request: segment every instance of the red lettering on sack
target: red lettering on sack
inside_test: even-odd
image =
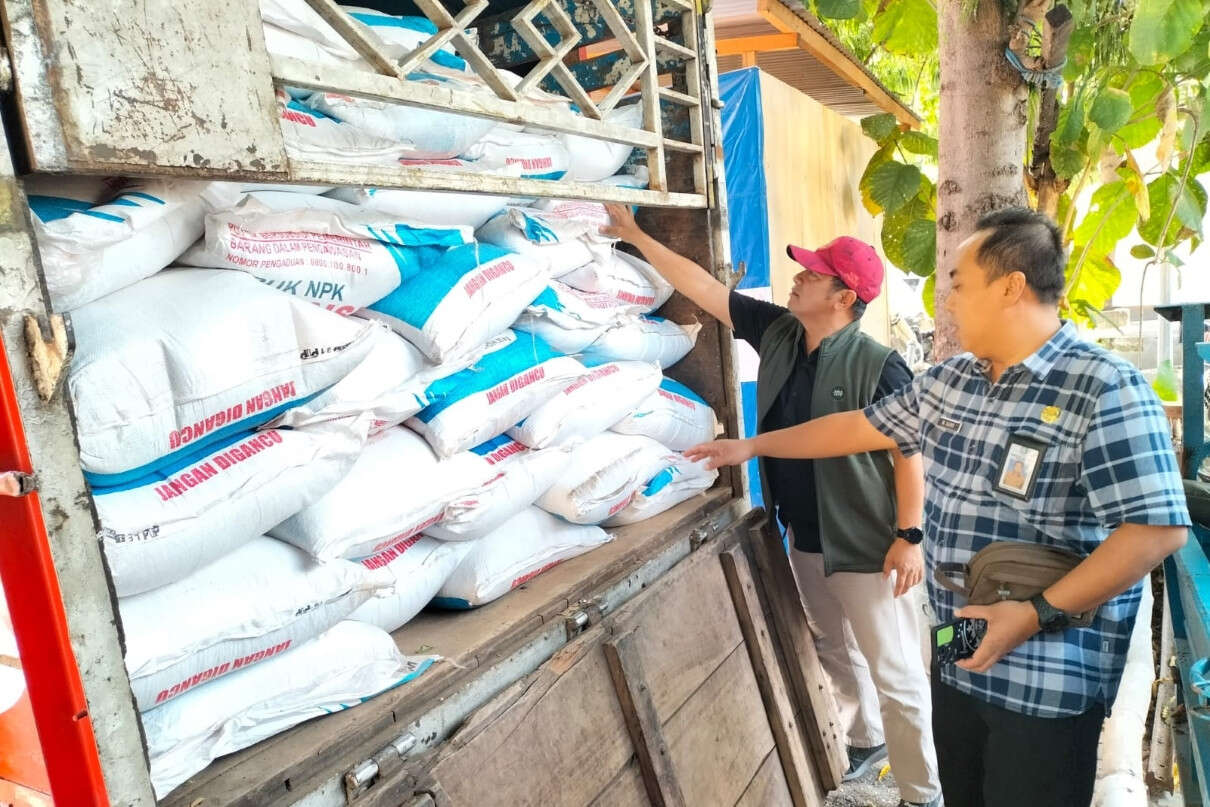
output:
[[[654,295],[640,295],[622,290],[618,290],[615,296],[620,301],[628,303],[646,306],[653,305],[656,299]]]
[[[464,284],[463,288],[467,296],[471,297],[486,286],[490,282],[515,271],[515,265],[509,260],[502,260],[483,268]]]
[[[581,376],[574,382],[563,390],[563,394],[568,395],[585,386],[593,382],[611,376],[621,371],[617,365],[612,363],[595,369]]]
[[[616,504],[609,510],[608,515],[612,516],[624,509],[631,504],[636,494],[632,493],[624,500]]]
[[[696,409],[696,404],[692,401],[677,394],[669,392],[662,388],[657,391],[659,395],[676,403],[691,409]]]
[[[513,441],[486,455],[485,459],[489,465],[495,465],[508,458],[527,451],[527,447],[517,441]]]
[[[204,462],[187,471],[182,472],[155,486],[156,491],[162,501],[167,501],[180,495],[188,489],[195,487],[270,447],[282,443],[282,434],[276,430],[266,430],[241,443],[214,455]]]
[[[510,590],[518,587],[532,580],[544,572],[558,565],[562,561],[554,561],[534,571],[515,579],[510,586]]]
[[[528,158],[506,157],[506,164],[512,165],[517,164],[521,165],[524,170],[548,169],[553,167],[553,157]]]
[[[423,530],[440,522],[444,516],[444,511],[422,522],[407,528],[375,546],[368,557],[362,559],[362,564],[368,568],[379,568],[386,565],[421,539]],[[371,561],[377,565],[370,565]]]
[[[212,667],[197,673],[158,693],[155,702],[158,704],[183,693],[198,685],[211,680],[233,670],[237,670],[248,665],[283,652],[291,646],[293,640],[286,640],[278,644],[230,661],[225,661]]]
[[[309,126],[313,128],[317,127],[316,121],[312,116],[301,113],[294,110],[284,109],[281,115],[282,119],[303,125]]]

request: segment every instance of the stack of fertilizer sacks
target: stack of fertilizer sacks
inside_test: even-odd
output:
[[[692,349],[697,329],[652,316],[673,291],[648,264],[617,250],[598,230],[608,219],[601,204],[391,190],[33,176],[25,183],[53,307],[71,315],[78,348],[69,373],[83,469],[93,493],[125,635],[127,669],[147,734],[155,790],[161,797],[214,760],[308,719],[356,704],[423,674],[436,657],[401,655],[390,635],[426,608],[469,609],[492,601],[551,567],[613,540],[607,529],[647,519],[708,489],[716,478],[679,452],[716,434],[715,416],[703,399],[662,373]],[[409,164],[642,186],[642,175],[617,174],[630,150],[575,137],[538,134],[443,113],[421,113],[328,94],[280,94],[282,126],[295,158]],[[298,58],[356,65],[357,57],[301,2],[263,2],[269,47]],[[372,33],[405,52],[432,32],[428,22],[354,10]],[[456,54],[439,50],[419,80],[475,83]]]

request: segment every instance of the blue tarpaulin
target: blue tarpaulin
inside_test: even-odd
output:
[[[756,68],[748,68],[720,75],[720,94],[723,101],[722,120],[725,177],[727,192],[731,253],[733,265],[745,264],[746,274],[737,288],[751,295],[769,299],[771,268],[766,178],[764,167],[764,124],[760,85],[760,71]],[[755,359],[752,354],[741,355],[740,377],[743,429],[746,437],[756,433]],[[748,466],[752,504],[763,505],[763,493],[756,461],[751,461]]]

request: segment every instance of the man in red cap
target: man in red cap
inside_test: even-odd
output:
[[[830,679],[848,739],[850,768],[844,779],[856,779],[888,756],[905,805],[939,805],[940,791],[930,718],[930,703],[914,597],[901,596],[923,578],[922,536],[923,476],[919,458],[890,450],[822,460],[761,460],[761,474],[770,507],[792,540],[790,557],[803,601],[810,615],[821,662]],[[697,264],[673,252],[641,230],[627,206],[608,205],[613,223],[602,232],[634,245],[675,288],[758,350],[757,421],[759,432],[782,429],[837,412],[860,410],[910,382],[913,376],[901,356],[861,332],[859,319],[881,290],[885,270],[872,246],[843,236],[814,251],[791,245],[786,252],[800,267],[785,307],[733,292]]]

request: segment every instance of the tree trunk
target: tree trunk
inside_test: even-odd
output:
[[[938,203],[935,358],[938,362],[960,351],[952,321],[943,306],[950,287],[950,271],[955,268],[959,244],[973,232],[977,218],[993,210],[1026,202],[1023,178],[1028,93],[1020,77],[1003,56],[1008,40],[1008,21],[998,0],[980,0],[976,17],[967,19],[962,10],[962,0],[942,0],[939,4],[940,44],[940,138]]]

